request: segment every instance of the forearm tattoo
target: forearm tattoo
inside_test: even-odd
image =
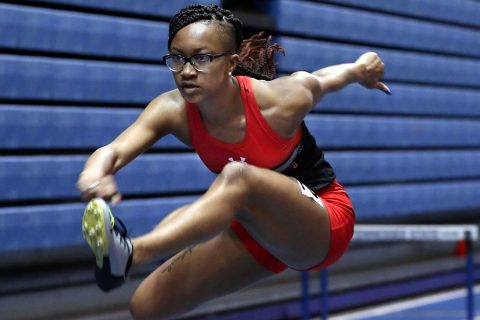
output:
[[[163,269],[162,273],[170,273],[173,269],[173,268],[177,263],[182,261],[189,255],[193,252],[193,247],[190,248],[186,249],[182,252],[176,257]]]

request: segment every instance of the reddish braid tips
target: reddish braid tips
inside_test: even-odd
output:
[[[233,73],[235,75],[246,75],[257,79],[270,80],[274,78],[276,71],[274,56],[274,52],[280,52],[285,55],[285,49],[275,43],[271,44],[271,36],[266,36],[264,32],[261,32],[243,41],[241,45],[239,54],[241,63],[236,68]]]

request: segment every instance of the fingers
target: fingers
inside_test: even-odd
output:
[[[99,186],[100,182],[98,179],[97,181],[95,181],[89,185],[88,186],[86,189],[87,190],[93,190]]]
[[[378,89],[382,91],[388,95],[391,95],[391,92],[388,86],[385,84],[381,82],[378,82],[376,86],[376,89]]]
[[[119,204],[122,198],[122,197],[121,193],[117,192],[116,192],[111,198],[110,202],[112,206],[115,206]]]
[[[83,179],[77,183],[77,187],[81,193],[81,199],[84,201],[88,201],[94,198],[101,198],[109,202],[113,205],[117,205],[121,201],[122,197],[118,190],[113,176],[105,176],[91,182],[87,180]]]
[[[375,88],[382,91],[387,95],[391,95],[391,92],[388,86],[384,83],[379,81],[383,75],[385,66],[383,62],[380,57],[376,53],[372,52],[367,52],[361,56],[357,59],[357,63],[361,63],[365,64],[366,70],[365,78],[360,84],[367,88],[371,89]]]
[[[81,199],[84,201],[88,201],[94,198],[100,197],[100,180],[97,180],[92,183],[86,187],[82,187],[81,185],[77,184],[77,187],[81,193]]]
[[[96,193],[95,189],[99,186],[100,182],[99,180],[93,182],[89,184],[86,184],[85,181],[80,180],[76,185],[77,189],[79,190],[81,194],[81,198],[83,201],[87,201],[91,199],[96,197]]]

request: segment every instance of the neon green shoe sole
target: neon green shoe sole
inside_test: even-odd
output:
[[[96,263],[98,268],[102,269],[104,260],[104,257],[108,255],[109,241],[107,234],[107,228],[112,227],[107,224],[113,225],[114,221],[114,218],[105,202],[101,199],[96,198],[91,200],[87,205],[82,220],[82,233],[89,246],[96,257]]]

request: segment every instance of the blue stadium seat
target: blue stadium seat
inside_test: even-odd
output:
[[[142,21],[143,20],[114,17],[109,17],[95,14],[79,13],[48,9],[33,8],[15,5],[0,4],[0,47],[13,49],[45,51],[49,53],[67,53],[71,54],[103,56],[107,59],[114,58],[146,59],[161,62],[161,58],[167,51],[168,24],[164,22]]]
[[[160,61],[161,55],[167,51],[168,22],[157,22],[84,13],[73,13],[66,11],[1,4],[0,9],[0,46],[9,48],[43,50],[81,54],[93,54],[108,57],[119,57],[156,60]],[[322,4],[287,0],[280,2],[273,12],[276,18],[278,31],[283,32],[302,34],[330,39],[358,42],[374,45],[387,45],[449,53],[480,56],[480,40],[475,31],[458,27],[444,26],[429,22],[422,22],[374,13],[365,13],[358,16],[358,10],[334,7]],[[57,32],[60,27],[63,32]]]
[[[79,199],[79,191],[75,188],[75,184],[86,160],[86,156],[10,156],[0,158],[0,201],[38,200],[45,199],[56,201],[66,198]],[[196,154],[190,153],[169,153],[157,155],[142,155],[117,174],[117,181],[119,189],[124,195],[165,194],[192,193],[206,190],[215,176],[201,162]]]
[[[101,1],[91,0],[36,0],[37,2],[41,2],[54,4],[58,4],[76,7],[101,10],[106,10],[109,12],[121,12],[141,14],[149,16],[164,17],[170,17],[187,5],[196,4],[214,4],[221,5],[221,0],[181,0],[169,1],[147,0],[138,1],[136,0],[124,0],[120,1],[114,0],[105,0]]]
[[[0,239],[3,243],[0,253],[28,250],[60,248],[84,244],[81,232],[81,221],[85,204],[81,203],[59,205],[45,205],[18,207],[0,208]],[[196,197],[174,197],[144,200],[146,201],[137,200],[123,201],[115,210],[115,214],[121,217],[127,225],[132,235],[137,235],[149,231],[170,212],[184,204],[192,202]]]
[[[71,107],[9,107],[0,108],[0,136],[8,138],[0,140],[0,149],[80,149],[100,147],[110,142],[134,121],[142,110],[138,109],[89,108]],[[158,147],[179,148],[185,149],[185,146],[172,136],[167,136],[157,145]]]
[[[440,218],[443,213],[466,212],[478,211],[480,204],[480,181],[467,181],[461,182],[420,183],[416,184],[371,186],[348,188],[350,196],[357,212],[357,217],[361,220],[369,219],[371,221],[376,219],[403,218],[410,217],[414,221],[420,219],[423,215],[435,214]]]
[[[45,58],[23,57],[8,55],[0,55],[0,98],[7,99],[78,101],[146,103],[159,94],[174,88],[173,78],[170,71],[164,66],[146,65],[131,63],[118,63]],[[385,78],[391,80],[418,82],[433,84],[464,86],[479,86],[480,63],[476,61],[412,53],[403,53],[387,50],[377,50],[388,65]],[[286,57],[279,59],[279,69],[284,72],[303,70],[312,71],[329,65],[354,61],[362,53],[369,49],[352,46],[341,46],[319,42],[281,37],[280,43],[286,47],[287,53]]]
[[[317,115],[313,114],[306,117],[306,121],[312,134],[317,137],[318,144],[326,149],[396,148],[419,147],[427,148],[480,147],[480,122],[473,120],[401,117],[336,115],[324,114]],[[76,149],[95,148],[107,144],[135,120],[140,111],[133,109],[129,110],[95,109],[51,107],[31,107],[17,108],[0,108],[0,135],[9,138],[0,141],[0,149],[62,149],[67,148]],[[169,136],[158,143],[155,148],[186,148],[183,144],[176,139]]]
[[[424,181],[435,181],[456,180],[478,178],[480,170],[480,151],[474,150],[437,150],[433,151],[421,150],[409,150],[397,151],[326,151],[326,158],[333,166],[339,180],[345,185],[360,184],[368,185],[377,184],[391,184]]]
[[[466,181],[464,182],[418,183],[418,184],[358,187],[349,187],[348,191],[354,204],[359,220],[395,217],[420,217],[426,214],[447,212],[468,211],[480,207],[480,181]],[[49,249],[81,245],[85,245],[81,233],[81,218],[85,204],[27,206],[23,207],[0,208],[0,240],[3,244],[0,248],[0,253],[8,253],[13,251],[26,250]],[[141,234],[150,230],[170,212],[177,208],[194,200],[196,196],[188,197],[174,197],[144,200],[133,200],[125,201],[115,208],[115,212],[127,225],[133,236]]]
[[[473,89],[463,89],[428,86],[420,86],[409,84],[388,83],[393,95],[388,96],[377,90],[369,90],[359,85],[352,85],[342,90],[324,97],[314,110],[314,112],[324,112],[322,111],[335,112],[389,114],[421,115],[461,117],[478,117],[480,113],[478,106],[480,99],[480,91]]]
[[[120,63],[76,60],[77,59],[60,59],[6,55],[0,55],[0,99],[64,101],[85,101],[120,103],[145,103],[151,100],[161,93],[174,88],[174,82],[170,71],[165,66],[148,65],[133,63]]]
[[[303,36],[312,36],[339,41],[364,43],[370,45],[398,47],[412,49],[434,51],[440,53],[462,54],[480,57],[480,38],[477,31],[471,29],[441,24],[372,12],[361,12],[355,9],[338,7],[316,2],[285,0],[271,2],[271,13],[275,18],[277,30],[282,33],[295,34]]]
[[[480,147],[480,122],[473,120],[438,119],[402,117],[335,115],[310,115],[306,121],[311,132],[317,139],[318,144],[325,149],[345,149],[350,148],[355,150],[377,148],[385,148],[389,149],[400,148],[441,148]]]
[[[326,152],[326,158],[334,167],[338,178],[344,185],[364,185],[451,180],[456,180],[477,178],[480,171],[480,151],[440,151],[334,151]],[[59,201],[65,198],[70,199],[80,197],[75,185],[87,156],[71,156],[11,156],[0,158],[0,201],[45,200]],[[199,193],[206,190],[215,177],[201,162],[195,153],[169,153],[167,154],[149,154],[141,156],[119,172],[117,178],[119,190],[126,196],[141,196],[145,194],[162,194]]]
[[[274,39],[287,50],[285,57],[278,55],[279,61],[278,68],[280,72],[293,72],[299,70],[313,71],[327,66],[349,62],[354,62],[362,53],[373,50],[380,55],[386,64],[385,79],[407,82],[462,86],[480,86],[480,64],[479,60],[449,57],[438,55],[400,51],[385,49],[377,49],[368,47],[302,39],[282,36]]]
[[[416,0],[388,1],[375,1],[353,0],[329,0],[324,2],[353,6],[373,10],[381,10],[393,14],[408,15],[422,19],[434,19],[442,21],[474,26],[480,27],[480,21],[478,18],[480,15],[480,3],[473,1],[467,1],[457,2],[449,0],[424,0],[420,1]]]

